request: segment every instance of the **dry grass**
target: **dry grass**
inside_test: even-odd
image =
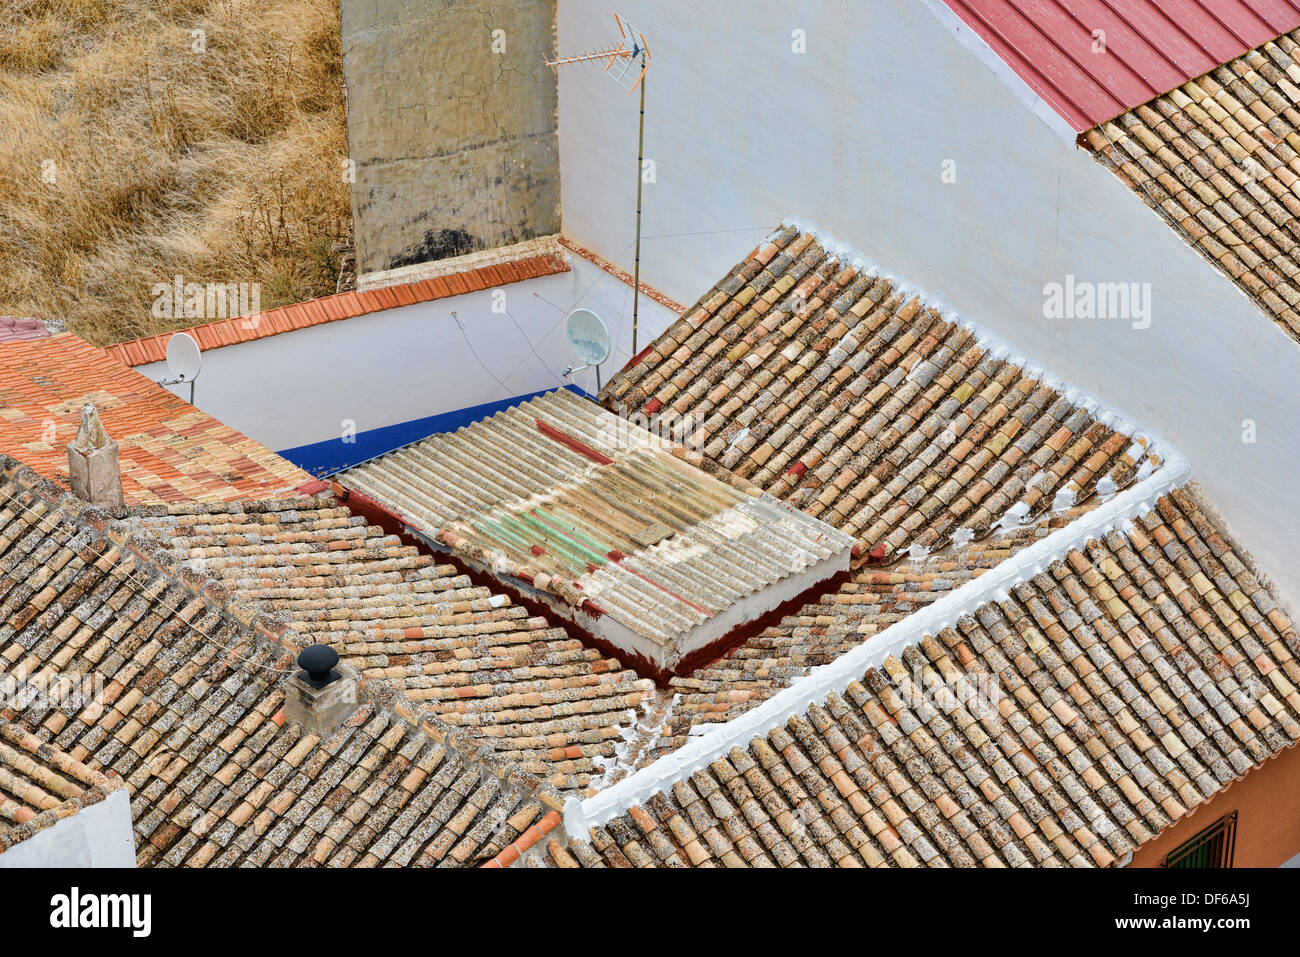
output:
[[[64,319],[71,330],[100,345],[187,325],[152,316],[153,287],[179,274],[196,283],[261,282],[263,308],[333,292],[338,263],[330,247],[349,232],[350,205],[341,165],[347,153],[339,42],[338,0],[4,0],[0,5],[0,313]],[[194,30],[205,31],[206,52],[192,50]]]

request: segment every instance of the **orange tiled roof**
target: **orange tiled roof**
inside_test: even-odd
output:
[[[123,786],[121,780],[96,771],[59,750],[50,748],[40,737],[0,716],[0,853],[87,807],[104,799],[110,792]]]
[[[537,255],[513,261],[486,265],[447,276],[360,292],[349,292],[262,311],[254,317],[243,317],[216,321],[186,329],[204,350],[251,341],[312,326],[404,306],[441,299],[530,279],[569,271],[570,267],[559,256]],[[167,342],[173,333],[169,332],[107,347],[106,351],[128,366],[137,366],[165,360]]]
[[[1053,507],[1061,494],[1071,501],[1087,499],[1098,486],[1122,488],[1155,462],[1142,441],[980,341],[974,331],[952,321],[891,280],[840,260],[807,232],[785,225],[762,244],[605,386],[599,398],[607,408],[703,418],[701,450],[705,458],[861,541],[872,561],[887,562],[915,545],[936,551],[963,528],[981,536],[1013,507],[1033,517]]]
[[[70,334],[60,334],[49,339],[0,344],[0,450],[67,486],[68,480],[66,446],[78,431],[81,407],[88,402],[97,406],[106,430],[118,443],[125,499],[129,505],[190,500],[210,502],[269,496],[313,481],[311,476],[258,443],[209,416],[97,348]]]

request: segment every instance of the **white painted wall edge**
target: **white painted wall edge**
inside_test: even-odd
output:
[[[941,0],[922,0],[922,2],[953,35],[998,77],[1017,98],[1055,133],[1072,146],[1076,145],[1079,133],[988,45],[986,41],[981,37]]]
[[[570,798],[564,809],[565,828],[570,835],[588,835],[590,827],[599,826],[730,751],[734,747],[741,747],[831,694],[841,692],[852,682],[885,660],[986,603],[1005,600],[1013,586],[1041,572],[1087,542],[1125,525],[1152,508],[1158,499],[1185,483],[1191,476],[1191,466],[1176,451],[1166,446],[1167,459],[1160,469],[1073,522],[1028,547],[930,605],[878,633],[829,664],[821,666],[750,711],[688,742],[687,744],[585,801]]]

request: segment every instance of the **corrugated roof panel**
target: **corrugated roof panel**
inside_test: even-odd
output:
[[[1300,25],[1300,0],[1024,0],[943,0],[971,28],[1072,127],[1081,132],[1165,93]],[[1104,33],[1104,50],[1096,50],[1095,31]]]
[[[743,483],[736,488],[681,460],[672,444],[565,390],[557,390],[450,434],[436,435],[340,474],[339,482],[386,505],[411,525],[467,560],[561,598],[573,607],[593,606],[659,647],[670,649],[696,626],[734,612],[733,606],[768,587],[846,557],[855,539]]]

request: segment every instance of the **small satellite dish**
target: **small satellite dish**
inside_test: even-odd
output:
[[[182,332],[174,335],[168,340],[166,351],[166,361],[170,371],[178,383],[191,382],[198,377],[201,366],[201,354],[198,344],[189,334]]]
[[[588,366],[599,366],[608,359],[611,349],[611,337],[603,320],[595,313],[587,309],[577,309],[567,317],[567,335],[570,345],[580,362]]]

